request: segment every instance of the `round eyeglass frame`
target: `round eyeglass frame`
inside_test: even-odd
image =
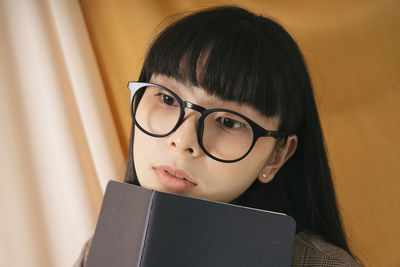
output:
[[[185,114],[185,108],[192,109],[201,113],[200,117],[197,124],[197,141],[204,153],[216,161],[227,163],[233,163],[241,160],[247,156],[250,152],[259,138],[262,137],[285,138],[284,144],[286,144],[288,135],[284,132],[266,129],[245,116],[235,111],[221,108],[207,109],[203,107],[187,101],[183,101],[175,92],[163,86],[157,84],[145,82],[138,82],[130,81],[127,86],[130,90],[131,95],[130,98],[130,110],[131,116],[136,125],[141,131],[150,136],[158,138],[165,137],[176,131],[183,121]],[[226,160],[218,158],[209,153],[204,146],[202,141],[203,137],[204,120],[209,114],[217,111],[228,112],[235,114],[248,122],[252,129],[253,135],[253,140],[250,147],[244,155],[234,160]],[[135,99],[135,95],[141,88],[149,86],[156,87],[165,90],[172,95],[173,95],[179,104],[180,111],[180,115],[175,126],[174,126],[172,130],[165,134],[159,135],[149,132],[142,128],[135,118],[134,111],[134,107],[136,108],[142,96],[138,97],[134,106],[133,100]]]

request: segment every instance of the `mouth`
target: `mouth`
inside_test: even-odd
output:
[[[168,171],[164,171],[171,175],[176,177],[180,179],[182,179],[186,181],[190,181],[189,180],[182,176],[180,176],[176,174],[172,173]]]
[[[193,178],[185,172],[182,170],[176,169],[169,166],[159,166],[155,167],[152,168],[155,172],[161,183],[166,187],[170,189],[179,191],[186,190],[187,190],[196,186],[197,186],[197,184]]]

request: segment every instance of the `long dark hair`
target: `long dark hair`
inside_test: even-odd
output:
[[[196,12],[173,23],[160,33],[149,48],[140,76],[139,81],[149,81],[152,74],[162,74],[204,88],[207,92],[220,98],[249,104],[267,116],[280,116],[279,130],[298,136],[298,147],[294,154],[279,171],[273,180],[265,185],[257,180],[241,195],[233,203],[244,206],[287,213],[297,221],[298,232],[307,230],[321,235],[329,242],[344,249],[351,254],[347,243],[339,214],[330,170],[326,154],[323,136],[309,75],[301,53],[295,41],[279,24],[270,19],[256,15],[238,7],[229,6],[213,8]],[[139,185],[133,162],[133,146],[134,124],[132,127],[125,182]]]

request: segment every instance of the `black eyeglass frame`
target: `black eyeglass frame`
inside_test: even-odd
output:
[[[203,152],[211,158],[217,161],[227,163],[231,163],[239,161],[246,157],[250,152],[259,138],[262,137],[285,138],[284,144],[286,144],[288,135],[284,132],[272,130],[267,130],[255,122],[243,115],[232,110],[219,108],[211,109],[207,109],[203,107],[187,101],[183,101],[175,92],[163,86],[157,84],[145,82],[138,82],[130,81],[127,86],[130,90],[131,95],[130,98],[130,108],[131,116],[134,121],[136,126],[143,132],[153,137],[160,138],[168,136],[176,130],[181,124],[185,115],[185,108],[192,109],[201,113],[197,126],[197,140]],[[251,146],[245,154],[239,158],[234,160],[225,160],[217,158],[208,152],[205,148],[202,141],[203,137],[204,124],[204,120],[209,114],[217,111],[228,112],[235,114],[245,120],[252,127],[253,135],[253,140]],[[151,133],[142,128],[136,120],[134,114],[134,106],[136,107],[141,98],[141,96],[137,99],[137,103],[133,105],[134,96],[138,91],[140,89],[149,86],[156,87],[165,90],[173,96],[178,101],[180,109],[180,115],[176,124],[172,130],[166,134],[159,135]]]

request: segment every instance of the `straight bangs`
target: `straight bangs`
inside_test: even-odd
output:
[[[248,104],[268,117],[287,115],[287,106],[291,104],[283,99],[289,99],[286,95],[290,86],[285,78],[288,71],[284,68],[287,64],[282,54],[286,53],[271,35],[283,30],[278,24],[263,17],[256,16],[249,12],[239,8],[236,10],[231,8],[222,17],[223,9],[214,9],[200,15],[193,14],[169,26],[158,36],[148,52],[146,57],[140,79],[142,81],[148,81],[152,74],[160,74],[177,79],[179,81],[204,88],[206,92],[223,100],[234,101],[240,104]],[[281,118],[280,130],[290,131],[291,126],[284,123],[285,119]],[[214,13],[218,12],[218,16]]]

